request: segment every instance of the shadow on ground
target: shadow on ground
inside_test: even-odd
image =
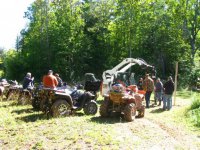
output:
[[[75,112],[71,115],[74,116],[79,116],[80,117],[86,115],[84,113],[80,112]]]
[[[159,108],[157,109],[151,110],[150,113],[161,113],[165,111],[161,108]]]
[[[0,103],[0,107],[4,107],[4,108],[12,106],[17,106],[16,102],[14,101],[11,102],[11,100],[8,104],[8,101],[1,101]]]
[[[38,120],[47,120],[50,118],[48,116],[44,114],[38,114],[40,113],[36,114],[31,114],[26,116],[14,118],[17,120],[23,121],[27,123],[30,122],[34,122]]]
[[[123,119],[124,118],[120,116],[108,117],[94,116],[96,117],[93,117],[89,120],[92,122],[98,123],[101,124],[111,124],[119,123],[123,123],[127,122]]]
[[[27,109],[14,110],[10,113],[15,113],[19,115],[20,114],[27,113],[31,113],[35,111],[31,108],[25,108]]]

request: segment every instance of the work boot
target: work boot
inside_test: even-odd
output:
[[[159,101],[159,105],[157,106],[161,106],[161,101]]]

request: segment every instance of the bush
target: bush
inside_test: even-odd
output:
[[[194,100],[191,105],[188,114],[189,112],[189,115],[191,119],[195,124],[195,125],[200,126],[200,94],[197,94],[194,98]]]

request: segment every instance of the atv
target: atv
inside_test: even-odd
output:
[[[33,94],[34,89],[22,89],[24,88],[20,89],[18,100],[18,104],[20,105],[24,105],[31,104],[32,96],[32,92]]]
[[[108,95],[104,95],[104,100],[100,107],[100,115],[103,117],[107,117],[111,116],[112,113],[123,114],[126,121],[133,121],[136,116],[139,117],[144,117],[145,110],[145,106],[141,103],[144,99],[144,95],[140,94],[133,94],[131,91],[131,94],[129,93],[124,92],[123,90],[119,92],[120,91],[111,90]]]
[[[73,106],[71,97],[69,94],[52,89],[48,88],[42,88],[37,91],[37,96],[35,92],[34,97],[32,101],[32,105],[34,109],[39,110],[40,110],[46,114],[53,116],[53,117],[66,116],[71,114],[71,111]]]
[[[98,110],[97,104],[95,98],[96,96],[91,93],[92,92],[86,91],[78,88],[74,88],[76,89],[72,90],[71,94],[70,94],[72,98],[73,102],[73,104],[75,107],[75,111],[79,111],[83,109],[84,113],[87,115],[95,115],[97,112],[97,108]]]
[[[34,99],[32,101],[32,105],[34,109],[40,110],[54,117],[65,116],[71,115],[74,111],[78,111],[82,109],[86,115],[95,115],[97,112],[97,105],[94,99],[95,96],[89,92],[83,91],[82,92],[76,88],[72,88],[68,86],[64,87],[66,88],[59,88],[55,90],[54,90],[47,88],[39,88],[36,91],[34,95]]]
[[[6,93],[6,97],[7,101],[13,100],[17,100],[19,96],[20,90],[21,92],[22,87],[23,86],[19,85],[17,81],[14,81],[10,80],[10,82],[9,80],[10,84]]]

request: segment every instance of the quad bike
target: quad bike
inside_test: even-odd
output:
[[[10,84],[4,79],[0,82],[0,99],[1,101],[4,100],[4,95],[5,97],[9,89]]]
[[[77,89],[76,87],[71,93],[70,95],[71,95],[73,102],[74,107],[75,105],[75,111],[79,111],[83,109],[84,113],[87,115],[94,115],[96,114],[98,109],[97,104],[95,100],[96,96],[91,93],[92,92]]]
[[[73,107],[71,97],[69,94],[62,92],[57,91],[49,88],[43,88],[41,89],[40,89],[36,92],[32,101],[32,105],[34,109],[40,110],[45,113],[54,117],[65,116],[71,115],[72,105]]]
[[[24,105],[31,104],[32,95],[33,91],[33,89],[21,89],[19,94],[18,101],[19,106],[20,105]]]
[[[92,115],[96,114],[97,110],[97,105],[95,101],[93,100],[95,96],[88,92],[82,92],[84,93],[79,92],[76,88],[75,90],[70,88],[53,90],[52,89],[44,88],[39,88],[35,93],[32,101],[32,105],[34,109],[40,110],[54,117],[65,116],[67,116],[71,114],[75,111],[78,111],[82,109],[83,108],[85,114],[88,115]]]
[[[144,99],[144,95],[140,94],[131,94],[120,92],[110,91],[110,93],[106,95],[104,95],[104,100],[100,107],[100,115],[103,117],[109,117],[113,112],[123,114],[126,121],[133,121],[136,116],[139,117],[144,117],[145,110],[145,106],[141,103]]]
[[[22,88],[21,86],[13,86],[9,87],[9,88],[7,92],[6,97],[7,101],[13,100],[17,100],[19,96],[20,92]]]

